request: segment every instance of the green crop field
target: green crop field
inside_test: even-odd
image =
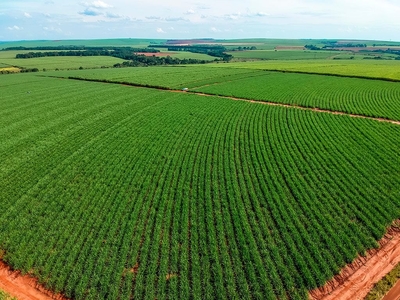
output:
[[[268,73],[261,70],[233,69],[222,63],[217,69],[209,66],[136,68],[48,72],[37,74],[0,75],[0,205],[0,248],[4,253],[3,259],[14,268],[32,274],[50,289],[76,299],[306,299],[308,290],[322,285],[367,248],[374,247],[392,221],[400,217],[400,126],[371,120],[228,99],[219,97],[169,91],[100,82],[89,82],[66,79],[75,76],[178,88],[185,85],[202,89],[219,88],[221,95],[231,88],[237,94],[241,88],[246,97],[258,96],[253,84],[265,84],[260,95],[276,89],[298,89],[299,99],[307,105],[306,99],[335,106],[336,93],[348,100],[356,97],[354,109],[388,113],[387,117],[398,117],[397,83],[334,77],[311,75]],[[313,95],[311,81],[326,85],[326,93],[316,87]],[[59,74],[65,78],[47,77]]]
[[[349,113],[395,120],[400,120],[400,91],[400,82],[392,82],[377,80],[328,76],[276,72],[248,69],[233,69],[228,67],[232,64],[221,64],[226,67],[212,68],[204,66],[166,67],[142,68],[118,70],[114,69],[96,70],[84,70],[72,72],[60,72],[48,73],[53,76],[73,77],[90,79],[107,80],[115,82],[129,83],[176,89],[187,87],[190,91],[248,99],[295,105],[311,108],[318,108]]]
[[[74,77],[89,79],[107,80],[124,83],[130,83],[155,86],[177,89],[185,87],[196,87],[208,84],[212,84],[218,82],[224,82],[240,78],[246,78],[265,73],[260,70],[253,70],[239,69],[233,70],[229,68],[208,68],[203,65],[197,66],[176,66],[172,67],[166,66],[159,66],[148,68],[132,68],[114,69],[92,70],[85,70],[61,72],[48,72],[45,76],[54,76],[67,78]]]
[[[338,52],[328,51],[313,51],[293,50],[295,51],[287,50],[281,50],[277,51],[271,50],[251,50],[249,51],[238,51],[228,52],[235,57],[233,58],[250,59],[278,60],[296,60],[319,59],[327,59],[338,55]]]
[[[196,91],[227,96],[282,103],[314,108],[319,108],[374,117],[381,117],[396,120],[400,120],[400,82],[391,82],[375,80],[314,75],[273,72],[264,72],[257,76],[253,76],[205,86],[192,89]]]
[[[235,68],[255,69],[264,70],[271,70],[294,71],[327,74],[333,74],[349,76],[358,76],[376,78],[382,78],[398,80],[400,81],[400,60],[370,60],[307,60],[303,61],[299,60],[293,61],[261,61],[241,63],[230,63],[228,67]],[[225,65],[219,64],[215,64],[208,67],[226,67]]]
[[[45,57],[25,59],[16,59],[15,56],[12,58],[7,57],[3,58],[4,54],[9,55],[8,51],[0,52],[0,63],[5,65],[26,68],[36,68],[40,69],[53,70],[57,69],[62,70],[84,68],[90,68],[111,67],[117,63],[122,63],[124,60],[118,58],[106,56],[102,56],[80,57],[76,56],[72,57]],[[10,51],[16,53],[22,53],[25,51]]]

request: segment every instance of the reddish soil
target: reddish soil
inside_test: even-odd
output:
[[[379,241],[380,247],[377,249],[369,250],[365,257],[359,257],[352,263],[343,268],[340,274],[334,277],[331,281],[327,282],[324,286],[309,292],[309,298],[313,300],[332,300],[336,299],[347,300],[359,300],[364,299],[373,286],[396,266],[400,261],[400,232],[399,228],[400,220],[398,220],[394,223],[398,225],[390,228],[385,236]],[[398,298],[389,298],[392,300]]]
[[[152,56],[159,57],[163,57],[170,56],[176,53],[174,52],[165,52],[151,53],[143,52],[139,52],[134,54],[139,55]]]
[[[66,300],[66,298],[59,294],[55,294],[41,286],[34,277],[27,275],[23,275],[18,271],[13,271],[10,267],[0,260],[0,289],[6,292],[13,297],[15,297],[19,300],[49,300],[53,299],[62,300]]]
[[[400,298],[400,280],[398,280],[394,287],[381,299],[383,300],[399,300]]]

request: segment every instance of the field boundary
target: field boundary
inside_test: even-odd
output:
[[[374,77],[370,76],[354,75],[339,74],[333,73],[312,72],[308,71],[290,70],[269,69],[259,69],[267,72],[288,73],[300,74],[315,75],[328,76],[337,77],[352,78],[370,80],[383,81],[396,82],[400,82],[400,79],[389,78],[385,77]]]
[[[39,284],[37,279],[29,275],[23,275],[19,270],[14,270],[4,261],[0,258],[0,288],[9,294],[10,296],[15,297],[19,300],[48,300],[52,299],[61,300],[67,300],[69,299],[60,294],[56,294],[45,288],[43,285]]]
[[[153,89],[174,92],[178,92],[202,96],[211,96],[224,99],[228,99],[237,101],[241,101],[281,107],[297,109],[316,112],[321,113],[327,113],[337,115],[341,115],[355,118],[359,118],[400,125],[400,121],[385,118],[381,117],[373,117],[360,114],[353,114],[340,111],[319,108],[317,107],[311,107],[275,102],[264,100],[258,100],[236,97],[219,95],[217,94],[208,93],[192,91],[185,91],[177,89],[161,86],[128,82],[122,81],[118,81],[102,79],[93,79],[77,77],[68,77],[46,76],[40,76],[61,79],[94,82],[102,83],[115,84],[136,87]]]
[[[383,278],[387,274],[400,262],[400,219],[393,222],[382,239],[378,241],[379,248],[367,250],[365,256],[360,256],[351,263],[345,266],[340,273],[330,280],[323,286],[315,289],[309,292],[309,299],[314,300],[330,300],[339,299],[344,300],[363,299],[377,282]]]

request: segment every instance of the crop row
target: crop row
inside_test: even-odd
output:
[[[0,147],[2,171],[0,178],[0,202],[4,211],[0,216],[0,248],[6,251],[5,259],[14,267],[33,274],[49,287],[75,299],[305,299],[308,289],[321,285],[367,248],[374,247],[390,222],[399,217],[399,126],[367,120],[200,96],[96,83],[68,81],[47,78],[42,82],[43,90],[37,81],[26,85],[33,88],[29,102],[18,89],[10,89],[0,104],[8,111],[1,120],[0,135],[8,138]]]
[[[239,78],[243,78],[257,74],[262,74],[264,71],[256,70],[235,69],[215,68],[208,68],[203,65],[198,65],[194,66],[160,66],[148,68],[134,68],[112,69],[90,70],[55,72],[47,72],[46,75],[67,77],[77,77],[85,79],[106,80],[117,82],[126,82],[141,85],[157,86],[171,88],[180,88],[201,86],[207,84],[227,81]]]
[[[358,114],[373,117],[378,117],[396,120],[400,120],[400,83],[374,80],[351,78],[346,78],[318,75],[266,72],[263,75],[254,77],[219,83],[194,89],[198,91],[213,94],[243,98],[255,100],[261,100],[287,104],[345,112],[351,114]]]

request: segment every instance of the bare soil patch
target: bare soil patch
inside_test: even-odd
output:
[[[360,300],[364,298],[375,284],[395,267],[400,261],[400,221],[398,219],[379,242],[380,248],[367,251],[367,255],[358,257],[354,262],[344,267],[341,272],[323,286],[309,292],[309,298],[313,300],[332,300],[336,299],[347,300]]]
[[[12,270],[4,261],[0,260],[0,288],[9,294],[13,297],[15,297],[19,300],[48,300],[52,299],[63,300],[68,300],[63,295],[59,294],[55,294],[45,288],[39,284],[35,278],[29,275],[23,275],[18,271]]]

